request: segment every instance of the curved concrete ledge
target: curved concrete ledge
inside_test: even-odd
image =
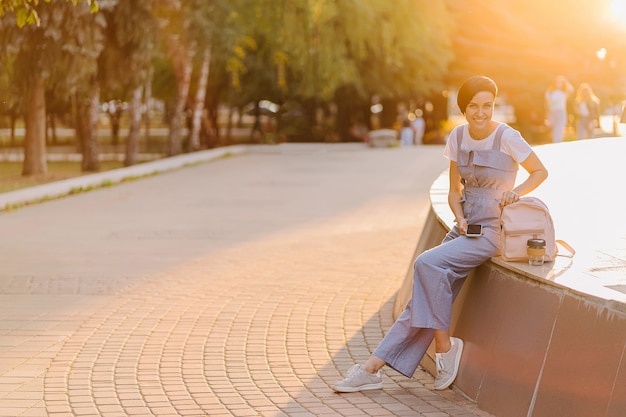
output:
[[[232,155],[246,152],[247,148],[243,146],[230,146],[169,157],[122,168],[85,175],[4,193],[0,193],[0,211],[42,201],[58,198],[89,189],[106,186],[122,182],[130,179],[142,177],[180,168],[186,166]],[[61,160],[58,156],[49,159]],[[62,159],[69,160],[72,158]]]
[[[557,237],[569,243],[578,251],[573,259],[562,257],[541,267],[531,267],[524,263],[506,262],[499,258],[493,258],[475,270],[466,283],[454,306],[451,332],[465,340],[465,347],[455,386],[487,412],[504,417],[606,416],[615,417],[626,415],[626,223],[623,219],[626,193],[620,183],[626,151],[626,138],[608,138],[540,146],[534,149],[550,170],[550,178],[532,194],[547,202],[554,219]],[[452,224],[453,218],[447,204],[448,178],[445,171],[431,187],[431,210],[414,255],[439,243]],[[402,311],[411,295],[413,272],[410,267],[394,306],[395,318]],[[434,374],[433,351],[429,350],[421,365]]]

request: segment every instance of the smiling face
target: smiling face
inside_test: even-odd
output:
[[[468,122],[471,131],[479,132],[489,128],[493,113],[495,101],[495,97],[493,93],[485,91],[480,91],[469,102],[465,110],[465,117]]]

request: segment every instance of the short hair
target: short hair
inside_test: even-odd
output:
[[[484,76],[472,76],[465,81],[461,86],[458,92],[457,99],[457,104],[462,114],[465,114],[465,110],[472,99],[477,93],[485,91],[492,93],[496,98],[498,89],[496,84],[491,78]]]

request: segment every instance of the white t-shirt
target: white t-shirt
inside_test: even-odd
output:
[[[495,136],[496,129],[487,137],[481,140],[473,140],[470,135],[467,124],[455,127],[448,137],[444,151],[444,156],[450,160],[457,162],[457,148],[456,129],[462,129],[463,136],[461,145],[462,149],[470,151],[492,149]],[[502,134],[500,150],[509,155],[518,163],[523,162],[531,154],[532,150],[529,144],[525,141],[517,130],[510,128],[506,128]]]
[[[567,109],[567,94],[565,91],[557,89],[557,90],[548,91],[545,96],[548,101],[549,105],[549,111],[563,111]]]
[[[416,117],[412,122],[412,124],[415,130],[415,141],[417,145],[422,144],[422,140],[425,132],[425,120],[421,117]]]

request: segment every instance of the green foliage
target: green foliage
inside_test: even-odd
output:
[[[214,104],[221,100],[239,106],[265,98],[279,103],[297,102],[306,108],[336,100],[339,91],[346,108],[355,99],[361,104],[376,95],[390,103],[438,93],[463,81],[467,76],[479,73],[493,77],[501,88],[502,96],[522,108],[540,107],[545,88],[556,74],[564,74],[574,83],[591,82],[604,103],[622,98],[625,86],[621,71],[626,59],[623,22],[620,26],[608,16],[609,1],[565,0],[557,3],[543,0],[475,0],[470,3],[462,0],[288,0],[99,0],[65,0],[0,0],[0,63],[6,68],[0,79],[0,88],[16,97],[9,100],[12,108],[18,106],[20,93],[14,88],[28,86],[32,72],[44,73],[49,96],[68,96],[97,76],[105,99],[128,97],[128,92],[146,80],[150,69],[154,71],[153,95],[168,102],[175,97],[175,77],[176,53],[195,55],[194,66],[207,48],[212,50],[208,100]],[[601,46],[610,51],[603,62],[594,55]]]
[[[154,52],[157,23],[152,10],[152,0],[125,0],[116,2],[115,7],[103,10],[102,14],[106,20],[106,27],[104,31],[104,48],[98,59],[98,76],[102,92],[103,100],[121,99],[126,100],[130,97],[131,91],[146,81]]]
[[[39,4],[39,0],[0,0],[0,17],[3,16],[7,13],[13,12],[15,15],[15,21],[18,27],[22,28],[27,25],[34,25],[39,26],[41,22],[39,14],[36,9]],[[70,2],[74,5],[84,2],[88,4],[92,13],[96,13],[98,11],[99,7],[97,0],[66,0],[66,2]],[[52,0],[42,0],[46,3],[50,3]]]
[[[15,75],[17,83],[26,88],[32,78],[33,74],[43,74],[50,85],[56,85],[58,92],[65,91],[66,95],[75,90],[77,84],[87,82],[96,72],[96,59],[103,47],[102,40],[102,28],[106,25],[103,16],[99,14],[92,14],[86,6],[74,6],[61,3],[53,5],[49,4],[39,4],[37,12],[41,20],[40,26],[31,25],[18,30],[9,26],[5,27],[13,40],[12,45],[17,47],[15,63]]]
[[[351,9],[345,11],[346,37],[348,41],[350,55],[357,63],[358,72],[361,76],[362,87],[370,93],[377,93],[383,96],[399,98],[413,97],[427,94],[444,88],[443,79],[452,56],[451,47],[451,33],[452,27],[447,10],[442,2],[404,0],[393,2],[380,2],[372,1],[369,11],[358,8],[356,2]],[[353,20],[364,19],[357,31],[352,28]],[[354,17],[355,12],[361,14]]]
[[[254,1],[242,13],[241,22],[253,22],[247,29],[246,34],[257,42],[258,48],[243,48],[245,57],[240,58],[235,48],[229,69],[236,75],[244,73],[247,79],[242,90],[257,91],[256,96],[260,98],[277,95],[276,88],[283,99],[301,97],[325,101],[332,98],[337,88],[347,84],[355,84],[362,95],[379,94],[395,97],[407,97],[430,92],[443,86],[443,75],[452,56],[448,11],[441,2],[406,0],[390,2],[382,0],[344,0],[340,1],[312,0],[279,1]],[[236,59],[239,65],[231,64]]]

